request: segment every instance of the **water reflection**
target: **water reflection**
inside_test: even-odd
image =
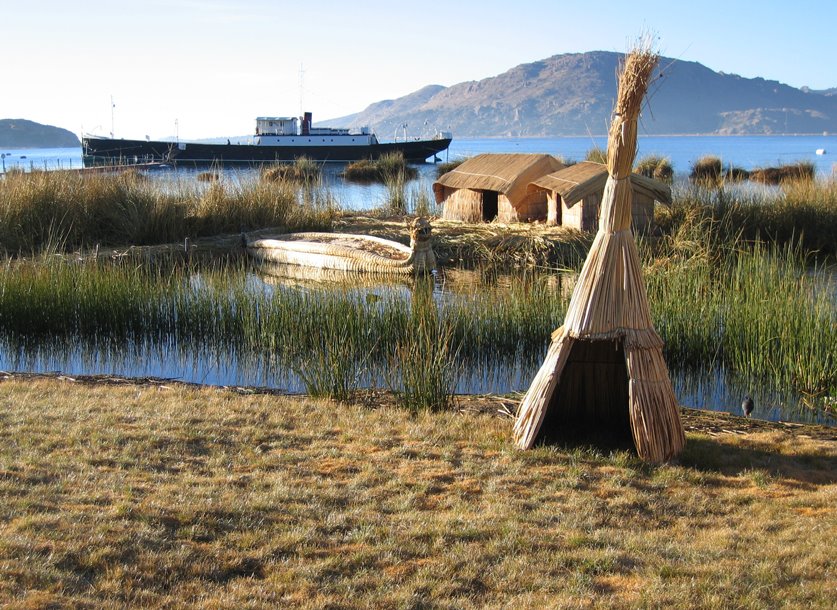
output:
[[[160,331],[159,335],[136,337],[57,337],[7,336],[0,338],[0,368],[9,371],[54,372],[72,375],[110,375],[132,377],[160,377],[213,385],[267,387],[302,393],[307,388],[291,363],[267,345],[255,347],[244,342],[224,344],[189,336],[177,340],[175,334]],[[439,307],[439,315],[443,315],[446,307],[464,306],[475,312],[486,304],[485,295],[493,290],[499,293],[521,290],[521,280],[497,272],[448,270],[421,281],[409,278],[388,278],[274,265],[268,268],[250,268],[242,271],[242,287],[250,295],[269,295],[282,291],[306,293],[316,298],[333,291],[368,304],[396,300],[414,304],[429,296]],[[695,408],[740,413],[740,404],[744,394],[752,395],[756,402],[755,418],[836,424],[835,418],[805,407],[800,395],[778,392],[763,385],[738,379],[723,369],[684,370],[669,362],[673,384],[680,404]],[[550,330],[560,324],[559,312],[533,348],[502,344],[503,329],[481,349],[457,356],[456,392],[469,394],[525,392],[545,357]],[[354,373],[360,387],[388,387],[393,378],[384,361],[359,363]],[[539,286],[568,300],[575,282],[575,276],[550,274],[532,277],[523,289],[532,290]],[[199,292],[213,285],[214,278],[194,273],[187,282],[191,291]]]

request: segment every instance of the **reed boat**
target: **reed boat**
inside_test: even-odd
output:
[[[422,217],[412,222],[410,226],[410,246],[374,236],[340,233],[309,232],[305,233],[292,233],[255,239],[242,236],[248,255],[258,262],[263,262],[356,272],[391,274],[409,274],[431,272],[437,265],[431,242],[431,224]]]

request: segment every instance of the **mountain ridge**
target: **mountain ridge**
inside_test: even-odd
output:
[[[47,125],[24,119],[0,119],[0,147],[7,148],[49,148],[80,147],[81,143],[75,134],[63,128]]]
[[[382,138],[407,126],[410,134],[427,136],[432,129],[452,131],[455,137],[548,137],[606,135],[616,91],[616,71],[623,54],[606,51],[592,51],[583,53],[567,53],[516,66],[498,75],[478,80],[461,82],[451,86],[429,85],[400,98],[375,102],[361,112],[317,123],[323,126],[372,126]],[[762,77],[750,78],[714,71],[700,63],[661,57],[657,73],[652,81],[642,119],[642,129],[649,135],[777,135],[787,133],[812,133],[837,132],[837,96],[834,89],[819,90],[799,89]]]

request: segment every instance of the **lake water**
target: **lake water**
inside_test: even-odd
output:
[[[11,340],[0,333],[0,371],[51,372],[69,375],[111,375],[123,377],[154,377],[221,386],[266,387],[297,393],[305,392],[305,385],[288,362],[276,360],[272,353],[241,352],[209,341],[180,344],[174,336],[150,337],[137,341],[111,341],[88,337],[69,339]],[[836,417],[807,407],[796,394],[782,393],[760,382],[752,383],[720,370],[680,370],[676,362],[669,362],[671,378],[679,404],[693,408],[738,413],[742,397],[750,393],[756,404],[754,418],[837,425]],[[503,394],[526,391],[546,355],[547,340],[539,349],[524,350],[512,355],[487,355],[476,363],[460,363],[462,368],[456,376],[455,391],[461,394]],[[309,279],[299,270],[292,268],[293,273],[281,276],[248,272],[245,283],[249,292],[270,294],[276,291],[303,291],[315,293],[335,290],[335,284],[320,277]],[[438,304],[488,289],[476,279],[476,272],[456,271],[436,275],[434,296]],[[350,284],[336,284],[347,290],[378,299],[390,294],[410,304],[416,288],[411,282],[376,279],[361,287]],[[388,380],[371,370],[361,368],[356,371],[359,387],[388,387]],[[491,290],[504,290],[509,287],[499,278]],[[204,282],[199,272],[190,279],[196,287]],[[568,276],[567,290],[575,277]]]
[[[820,176],[830,176],[837,161],[837,135],[771,136],[639,136],[637,158],[652,154],[669,158],[678,174],[687,174],[695,160],[707,155],[719,156],[724,162],[747,169],[806,161],[814,163]],[[449,150],[439,155],[445,161],[482,153],[548,153],[568,159],[582,160],[592,147],[606,147],[606,136],[596,137],[529,138],[478,138],[454,139]],[[6,168],[17,167],[42,169],[77,168],[82,166],[80,147],[53,149],[2,149]],[[826,154],[816,155],[818,149],[826,150]]]

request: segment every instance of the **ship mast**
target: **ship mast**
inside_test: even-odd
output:
[[[304,111],[303,96],[303,92],[304,76],[305,70],[301,61],[298,76],[299,98],[299,113],[301,117]]]

